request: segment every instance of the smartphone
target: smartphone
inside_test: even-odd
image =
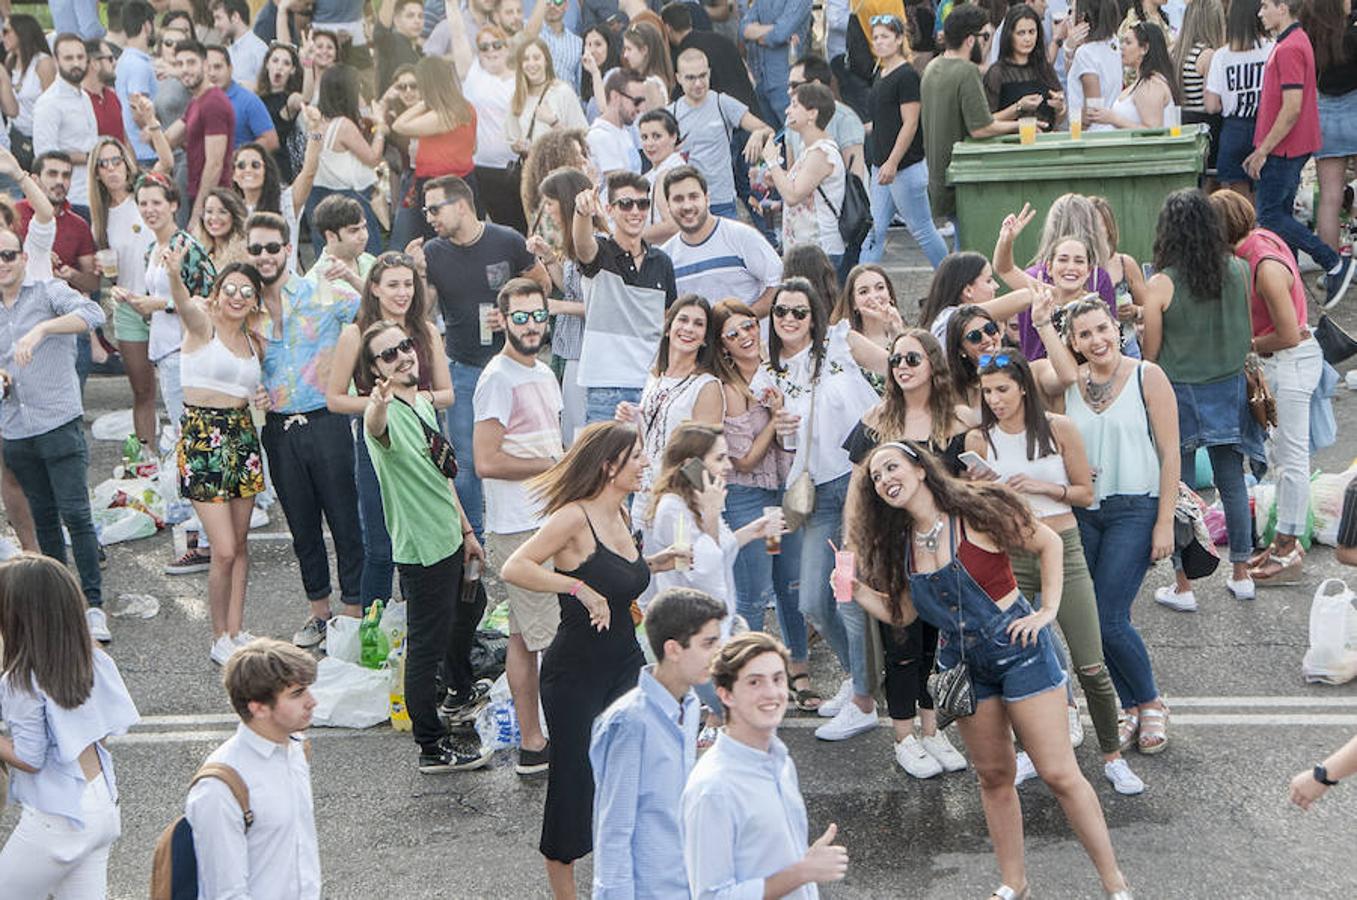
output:
[[[958,459],[967,469],[971,473],[977,475],[998,475],[998,472],[982,457],[973,451],[965,451],[959,455]]]
[[[704,473],[708,472],[703,461],[695,456],[687,460],[679,469],[681,476],[691,484],[696,490],[701,491],[705,489]]]

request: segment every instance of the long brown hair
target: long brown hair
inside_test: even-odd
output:
[[[583,191],[592,187],[592,182],[583,172],[574,168],[566,167],[553,170],[541,184],[539,194],[539,209],[541,200],[548,197],[556,201],[559,208],[562,225],[561,232],[562,252],[567,259],[575,259],[576,253],[574,246],[572,224],[574,219],[576,197]],[[606,223],[601,214],[595,213],[593,224],[596,230],[606,230]],[[539,142],[534,147],[541,147],[543,142]]]
[[[855,303],[852,295],[856,281],[861,275],[871,272],[880,275],[885,281],[892,304],[899,306],[893,281],[883,267],[874,263],[862,263],[857,265],[849,272],[837,297],[829,319],[831,326],[847,318],[850,322],[852,330],[860,332],[864,329],[862,316]]]
[[[944,350],[929,330],[921,328],[907,328],[891,342],[890,351],[892,355],[897,353],[900,341],[907,337],[915,339],[923,349],[931,370],[927,406],[930,416],[930,441],[938,448],[943,448],[951,437],[953,425],[960,423],[955,408],[958,402],[952,384]],[[873,427],[881,439],[886,441],[903,439],[905,433],[907,408],[904,392],[891,371],[887,376],[885,394],[877,410]]]
[[[135,187],[140,172],[135,157],[123,142],[114,137],[104,136],[98,140],[88,155],[88,173],[90,220],[97,247],[108,248],[107,222],[111,199],[107,190],[98,176],[98,157],[105,146],[115,146],[122,157],[126,171],[126,186],[128,194],[135,206]]]
[[[631,25],[623,34],[623,41],[629,40],[635,45],[644,47],[647,51],[646,70],[638,72],[644,78],[652,75],[657,76],[665,83],[667,91],[672,90],[675,84],[674,69],[667,40],[652,23],[642,21]]]
[[[723,426],[689,421],[678,426],[671,435],[664,451],[662,469],[652,484],[647,519],[653,521],[660,501],[663,495],[672,493],[678,496],[697,520],[701,520],[697,490],[680,471],[682,467],[689,459],[704,459],[723,435]]]
[[[424,280],[419,274],[413,259],[403,252],[390,251],[379,256],[369,271],[366,278],[355,323],[360,333],[365,333],[369,327],[381,321],[390,321],[382,314],[380,300],[373,289],[386,271],[402,268],[409,269],[413,276],[413,297],[402,322],[394,322],[413,340],[421,369],[434,358],[430,344],[427,324],[427,300],[424,287]],[[369,365],[361,365],[354,375],[355,384],[360,393],[369,393],[375,383]]]
[[[914,441],[884,443],[873,450],[865,460],[863,476],[853,479],[846,525],[848,543],[858,553],[858,565],[863,581],[873,589],[884,592],[894,620],[899,623],[903,606],[909,595],[907,550],[912,541],[913,519],[907,510],[889,505],[877,494],[870,472],[871,461],[884,452],[900,453],[907,463],[922,470],[923,482],[919,489],[928,489],[940,511],[991,537],[1005,553],[1022,548],[1037,525],[1026,501],[1004,484],[963,481],[946,473],[943,462]]]
[[[724,330],[728,321],[735,316],[745,316],[758,321],[758,316],[746,303],[734,298],[720,300],[712,309],[710,317],[712,338],[717,342],[716,352],[712,353],[712,371],[723,384],[736,388],[751,402],[755,399],[748,382],[721,345]]]
[[[529,101],[531,88],[527,82],[527,78],[522,68],[523,58],[529,48],[534,47],[542,52],[545,62],[545,79],[541,87],[542,97],[551,89],[558,80],[555,73],[552,55],[549,47],[541,37],[534,37],[520,46],[514,58],[515,86],[511,101],[510,112],[516,116],[521,114]]]
[[[440,121],[449,131],[471,122],[473,116],[472,107],[463,94],[451,62],[441,57],[425,55],[415,66],[414,72],[421,98],[429,109],[437,115]]]
[[[207,232],[202,216],[193,225],[193,235],[208,252],[215,265],[221,265],[244,258],[244,244],[246,237],[245,224],[249,216],[243,197],[233,188],[217,186],[209,190],[204,200],[204,210],[207,199],[217,199],[230,215],[232,220],[231,230],[221,244]],[[214,256],[223,252],[227,252],[224,259]]]
[[[549,515],[573,502],[591,499],[599,495],[609,480],[624,463],[641,439],[635,425],[614,421],[592,423],[581,430],[564,457],[549,469],[528,481],[529,490],[542,504],[543,513]]]
[[[679,296],[666,312],[662,332],[652,373],[658,377],[663,376],[669,364],[670,335],[675,319],[682,310],[695,307],[703,311],[706,321],[706,326],[703,341],[698,350],[695,362],[695,373],[707,373],[712,371],[711,361],[716,349],[711,306],[706,298],[696,294],[688,293]]]
[[[1302,4],[1297,16],[1303,29],[1312,41],[1317,74],[1339,64],[1344,60],[1344,34],[1350,26],[1350,19],[1344,16],[1342,0],[1310,0]]]
[[[32,692],[34,685],[64,709],[76,709],[89,698],[94,685],[93,648],[85,613],[86,604],[79,585],[69,570],[51,558],[26,552],[0,565],[0,640],[3,644],[0,669],[16,688]]]

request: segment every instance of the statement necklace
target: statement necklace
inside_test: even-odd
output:
[[[943,519],[941,515],[926,532],[921,533],[916,531],[913,538],[915,543],[931,552],[937,550],[939,543],[939,537],[943,527]]]
[[[1113,390],[1121,364],[1120,359],[1110,378],[1104,382],[1094,382],[1092,376],[1092,366],[1088,370],[1085,383],[1089,404],[1097,411],[1101,411],[1112,399]]]

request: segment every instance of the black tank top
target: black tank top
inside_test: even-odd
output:
[[[598,649],[602,646],[621,652],[639,651],[632,625],[630,610],[632,604],[645,590],[649,584],[651,575],[644,557],[638,548],[636,559],[628,561],[601,542],[587,513],[586,518],[595,543],[595,550],[574,570],[561,570],[560,574],[579,579],[607,600],[611,616],[610,627],[600,633],[590,624],[588,612],[580,600],[568,593],[558,594],[561,613],[557,644],[563,639],[571,641],[574,645]]]

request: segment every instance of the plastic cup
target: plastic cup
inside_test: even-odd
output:
[[[1181,107],[1170,104],[1165,108],[1164,117],[1164,125],[1169,131],[1170,137],[1179,137],[1182,133]]]
[[[1081,117],[1075,117],[1070,119],[1070,136],[1071,140],[1078,141],[1082,140],[1083,123]]]
[[[251,404],[249,408],[252,423],[257,431],[261,430],[265,427],[267,411],[258,406]]]
[[[784,526],[781,506],[769,506],[763,508],[763,514],[768,519],[764,537],[766,552],[770,555],[779,555],[781,551],[782,530]]]
[[[1037,119],[1034,117],[1023,117],[1019,119],[1019,126],[1020,144],[1027,145],[1035,144],[1037,132]]]
[[[478,311],[480,345],[485,346],[490,346],[493,342],[493,332],[490,326],[490,316],[495,307],[494,304],[479,304]]]
[[[835,551],[835,566],[833,574],[833,592],[835,600],[840,603],[846,603],[852,601],[853,587],[853,582],[855,571],[855,552],[850,550]]]
[[[113,249],[101,249],[96,252],[96,257],[102,272],[103,277],[107,278],[112,282],[116,282],[119,274],[118,255],[117,251]]]

